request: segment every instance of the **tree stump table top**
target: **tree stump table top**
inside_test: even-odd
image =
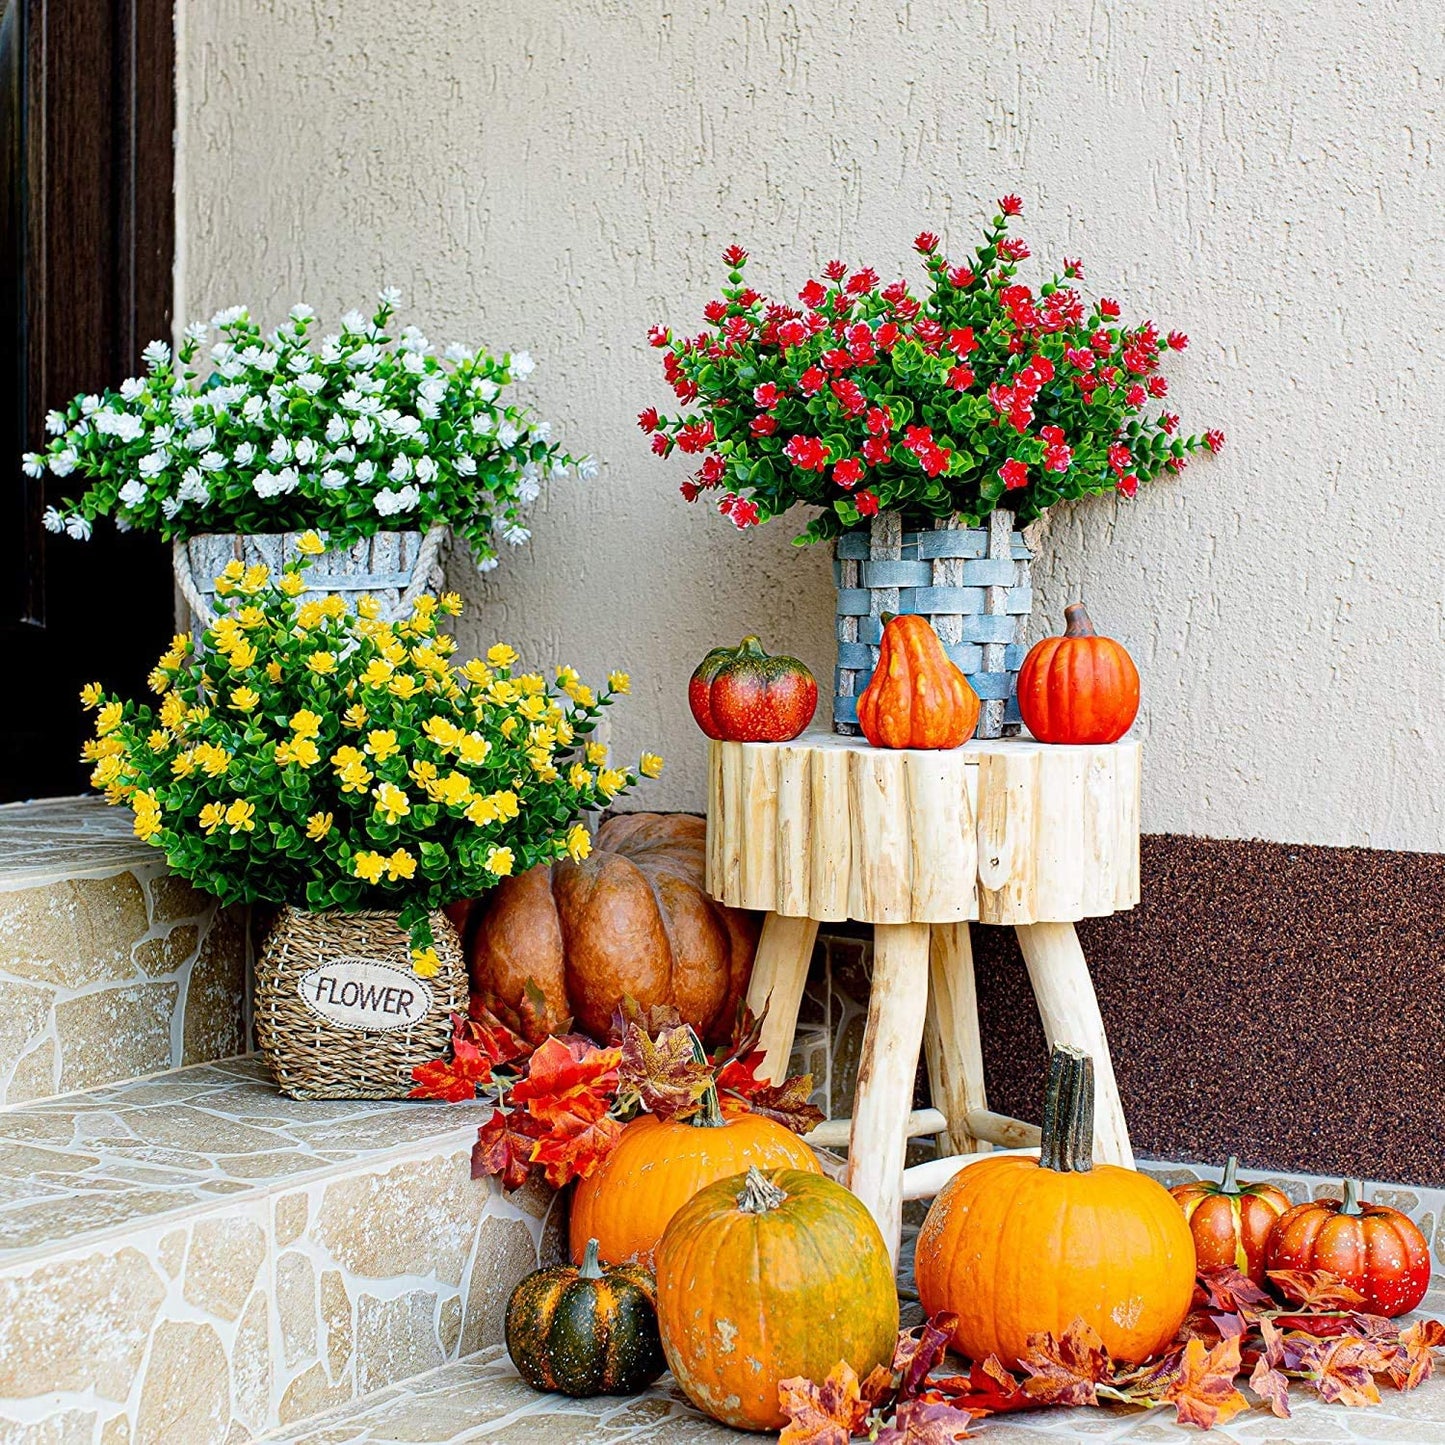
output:
[[[706,888],[723,903],[792,917],[880,924],[967,922],[1007,925],[1065,922],[1132,909],[1139,901],[1140,743],[1129,738],[1109,745],[1055,746],[1017,738],[974,740],[949,751],[877,749],[862,739],[812,731],[788,743],[710,742]]]

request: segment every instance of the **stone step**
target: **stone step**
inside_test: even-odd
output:
[[[479,1104],[296,1102],[277,1094],[257,1059],[235,1059],[0,1110],[0,1440],[83,1441],[101,1445],[233,1445],[346,1404],[500,1341],[502,1313],[514,1281],[563,1249],[562,1212],[540,1188],[503,1198],[493,1184],[470,1179],[470,1150],[487,1107]]]
[[[243,909],[226,909],[169,873],[161,853],[133,837],[131,814],[95,798],[68,798],[0,806],[0,1104],[16,1104],[239,1054],[248,1049],[248,936]]]

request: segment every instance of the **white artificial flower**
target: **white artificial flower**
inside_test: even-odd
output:
[[[48,532],[59,533],[65,531],[65,520],[55,506],[46,506],[42,518],[43,525]]]
[[[177,395],[172,398],[171,409],[173,415],[177,421],[186,426],[192,425],[196,399],[192,397],[183,395]]]
[[[160,475],[167,467],[169,460],[168,454],[163,450],[156,450],[141,458],[138,464],[138,469],[142,477],[154,477]]]
[[[495,399],[499,392],[498,386],[488,378],[478,378],[473,383],[472,389],[482,402],[489,402]]]
[[[357,465],[355,474],[358,481],[369,484],[375,477],[375,463],[369,459],[365,459]]]
[[[346,486],[347,480],[344,472],[336,468],[332,468],[324,471],[320,478],[320,485],[327,490],[338,490]]]
[[[590,456],[582,459],[577,463],[577,475],[582,482],[590,482],[596,480],[600,473],[600,465],[596,459]]]
[[[530,376],[535,369],[535,363],[529,352],[524,350],[513,354],[510,358],[508,369],[514,380],[523,380]]]
[[[320,358],[323,363],[330,365],[334,365],[341,359],[340,338],[334,335],[324,338],[319,351]]]
[[[425,357],[414,351],[404,351],[402,359],[403,370],[413,375],[425,373],[426,368]]]
[[[364,368],[369,369],[375,366],[379,360],[381,355],[380,349],[373,343],[368,342],[357,348],[346,358],[348,367],[353,369]]]
[[[352,377],[352,387],[364,394],[373,396],[378,395],[384,390],[384,383],[370,371],[361,371]]]
[[[551,464],[548,470],[549,476],[555,480],[560,480],[566,476],[569,469],[567,464],[560,460],[555,460]]]
[[[46,460],[42,455],[34,452],[26,452],[22,458],[22,469],[28,477],[39,479],[44,476],[46,468]]]
[[[306,303],[296,303],[291,309],[289,314],[292,319],[298,321],[306,321],[312,319],[315,314],[314,309]]]
[[[114,522],[117,532],[124,534],[129,533],[132,529],[131,523],[125,515],[121,514],[117,514],[114,519]]]
[[[455,364],[469,360],[472,354],[470,350],[462,344],[457,342],[452,342],[446,346],[444,355],[447,360]]]
[[[139,440],[145,431],[145,423],[141,417],[130,413],[114,413],[107,411],[102,411],[95,414],[94,421],[95,428],[99,432],[116,436],[123,442],[128,443]]]
[[[439,405],[425,397],[419,395],[415,403],[418,414],[423,418],[429,420],[436,419],[440,413]]]
[[[505,541],[514,546],[526,543],[530,538],[531,534],[529,530],[519,525],[513,524],[505,529],[502,534]]]
[[[418,482],[424,485],[429,483],[435,478],[439,469],[436,460],[430,456],[424,455],[416,461],[415,472]]]
[[[358,410],[363,399],[361,393],[353,388],[349,388],[342,393],[340,400],[340,405],[347,410]]]
[[[210,325],[218,329],[223,329],[231,326],[238,322],[247,318],[249,310],[243,305],[237,305],[219,311],[212,316]]]
[[[350,310],[341,319],[341,324],[344,333],[356,333],[364,331],[368,323],[359,310]]]
[[[125,483],[118,493],[119,501],[129,507],[135,507],[145,500],[148,494],[143,483],[136,479],[132,478]]]
[[[295,459],[299,465],[308,466],[313,463],[319,450],[317,442],[311,437],[302,437],[295,445]]]
[[[383,516],[390,516],[414,508],[420,500],[420,494],[416,486],[408,485],[398,491],[384,490],[378,492],[374,498],[374,504],[378,513]]]
[[[382,306],[394,309],[401,305],[403,297],[399,288],[389,286],[380,290],[378,298]]]
[[[276,351],[268,348],[257,355],[251,363],[255,368],[264,372],[272,372],[278,364],[278,357]]]
[[[309,352],[302,350],[297,350],[287,360],[287,368],[293,373],[299,375],[310,371],[313,364],[313,359]]]
[[[89,540],[92,530],[91,522],[80,514],[74,514],[66,521],[65,526],[66,533],[75,540]]]
[[[526,506],[536,500],[540,493],[540,484],[534,478],[525,478],[517,485],[517,500]]]
[[[188,448],[195,451],[205,451],[213,445],[216,435],[214,426],[208,425],[197,428],[186,436],[185,444]]]
[[[219,451],[213,450],[205,453],[200,459],[199,465],[202,470],[209,472],[218,472],[224,470],[226,466],[225,456]]]
[[[161,506],[163,514],[167,520],[173,519],[179,511],[182,504],[178,497],[168,496],[162,499]]]
[[[298,377],[295,384],[304,392],[313,396],[319,393],[326,385],[326,378],[321,373],[309,372]]]
[[[153,370],[165,366],[171,359],[171,349],[165,341],[155,340],[147,344],[142,353],[142,360]]]
[[[128,378],[121,383],[119,393],[124,400],[131,401],[136,400],[145,395],[147,383],[143,378]]]
[[[62,478],[71,474],[78,462],[78,457],[74,450],[68,448],[51,456],[49,460],[49,469],[52,475]]]
[[[400,345],[404,351],[422,353],[430,350],[430,342],[423,332],[417,327],[412,324],[402,328]]]
[[[52,410],[47,413],[45,420],[45,426],[48,433],[52,435],[59,435],[65,432],[67,424],[65,415],[57,410]]]
[[[472,476],[476,474],[477,466],[476,459],[469,454],[463,453],[456,458],[455,465],[456,471],[462,476]]]
[[[333,454],[332,459],[347,464],[354,462],[356,457],[355,448],[348,444],[337,448]]]
[[[445,374],[438,373],[428,376],[418,385],[417,390],[418,397],[433,403],[438,403],[444,399],[448,390],[448,380]]]
[[[223,339],[211,347],[210,354],[212,361],[218,363],[232,359],[234,352],[234,347],[232,343]]]
[[[497,568],[499,559],[495,556],[487,556],[477,561],[476,565],[478,573],[485,574]]]
[[[353,440],[359,444],[366,444],[374,437],[375,427],[371,419],[366,416],[358,416],[352,425],[351,432]]]
[[[472,418],[472,428],[475,433],[483,436],[490,435],[494,432],[496,425],[496,418],[491,412],[479,412]]]
[[[159,450],[169,446],[174,437],[174,429],[168,425],[162,425],[154,429],[151,435],[151,445],[153,450]]]
[[[288,493],[294,490],[299,483],[300,478],[298,472],[292,467],[288,466],[281,469],[278,475],[278,479],[281,491]]]
[[[234,381],[243,375],[245,369],[242,363],[234,358],[229,358],[217,367],[218,374],[228,381]]]
[[[407,439],[417,436],[422,429],[420,421],[417,417],[407,414],[397,413],[389,428],[393,435],[403,439]]]
[[[336,414],[332,414],[328,420],[325,432],[326,440],[333,445],[342,440],[349,433],[345,419]]]
[[[256,449],[253,443],[248,440],[239,444],[235,449],[234,458],[235,464],[241,467],[247,467],[255,460]]]
[[[187,340],[198,344],[204,342],[210,329],[205,322],[196,321],[191,323],[185,328],[184,335]]]
[[[394,481],[406,481],[413,475],[412,459],[404,454],[399,454],[394,460],[388,472],[389,478]]]
[[[184,501],[199,501],[203,503],[209,500],[209,492],[199,468],[191,467],[186,469],[180,485],[177,490],[177,495]]]
[[[83,416],[90,417],[103,405],[99,396],[92,394],[88,394],[80,398],[80,407]]]
[[[546,442],[550,441],[552,433],[552,423],[548,421],[540,421],[533,424],[530,428],[530,432],[533,438]]]
[[[279,465],[290,460],[292,453],[291,443],[288,438],[283,435],[278,435],[273,440],[268,453],[268,459],[271,463]]]
[[[522,435],[521,431],[512,421],[503,421],[497,431],[497,439],[500,446],[505,449],[509,449],[516,444]]]

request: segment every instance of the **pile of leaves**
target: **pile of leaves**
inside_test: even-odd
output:
[[[630,1119],[643,1112],[678,1121],[718,1110],[725,1116],[750,1111],[772,1118],[805,1135],[824,1117],[810,1102],[812,1075],[795,1076],[776,1086],[758,1074],[765,1056],[757,1047],[763,1021],[742,1009],[729,1042],[710,1056],[674,1008],[645,1008],[626,996],[614,1015],[606,1045],[570,1030],[570,1021],[555,1021],[558,1030],[536,1047],[526,1041],[526,1019],[505,1021],[484,1008],[478,1017],[453,1016],[452,1056],[415,1067],[413,1097],[459,1102],[483,1098],[495,1104],[472,1152],[472,1177],[495,1176],[508,1190],[521,1187],[535,1171],[554,1189],[594,1172]]]
[[[788,1420],[779,1445],[844,1445],[858,1437],[886,1445],[945,1445],[970,1437],[969,1425],[987,1415],[1045,1407],[1119,1403],[1146,1407],[1174,1405],[1179,1423],[1210,1429],[1251,1406],[1237,1382],[1241,1376],[1275,1417],[1289,1418],[1291,1385],[1311,1390],[1327,1402],[1358,1406],[1381,1403],[1381,1387],[1412,1390],[1432,1374],[1435,1350],[1445,1350],[1445,1324],[1429,1319],[1407,1325],[1362,1311],[1363,1297],[1326,1271],[1279,1271],[1268,1276],[1279,1300],[1233,1269],[1201,1274],[1195,1307],[1167,1352],[1142,1366],[1115,1364],[1095,1330],[1079,1319],[1058,1339],[1048,1332],[1032,1335],[1018,1372],[1007,1370],[995,1356],[971,1364],[965,1373],[946,1373],[945,1354],[957,1317],[943,1312],[899,1336],[891,1368],[879,1366],[862,1380],[843,1362],[820,1384],[796,1377],[780,1385],[780,1405]]]

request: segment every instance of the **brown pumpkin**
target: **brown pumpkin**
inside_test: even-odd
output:
[[[1030,1334],[1047,1330],[1059,1338],[1079,1317],[1095,1329],[1115,1359],[1138,1363],[1159,1352],[1174,1336],[1189,1310],[1195,1283],[1195,1249],[1181,1210],[1162,1185],[1134,1170],[1092,1163],[1093,1109],[1092,1060],[1078,1050],[1056,1045],[1051,1058],[1040,1160],[1018,1155],[985,1158],[955,1174],[933,1202],[917,1239],[915,1272],[924,1312],[951,1311],[959,1317],[952,1339],[958,1351],[978,1361],[994,1353],[1009,1367],[1018,1364]]]
[[[961,670],[950,660],[927,618],[917,615],[886,616],[877,666],[857,705],[858,723],[871,746],[898,749],[944,749],[957,747],[971,737],[977,725],[981,704]]]
[[[727,1041],[746,987],[758,936],[757,916],[716,903],[704,890],[705,822],[689,815],[634,814],[611,817],[599,829],[591,856],[579,863],[566,860],[502,881],[465,930],[474,1004],[510,1014],[523,1003],[529,979],[540,992],[551,1020],[573,1019],[576,1026],[599,1040],[606,1037],[616,1005],[628,993],[645,1007],[673,1005],[710,1045]]]
[[[1024,722],[1038,741],[1057,744],[1108,744],[1120,739],[1128,730],[1139,711],[1140,681],[1136,666],[1122,643],[1097,635],[1082,602],[1065,607],[1066,631],[1062,636],[1043,639],[1032,648],[1021,667],[1017,683],[1018,702]]]
[[[755,1168],[702,1190],[674,1216],[657,1251],[658,1316],[664,1352],[677,1382],[695,1406],[734,1428],[776,1431],[786,1422],[779,1409],[779,1382],[797,1376],[821,1382],[843,1360],[863,1378],[877,1365],[891,1365],[900,1316],[892,1266],[882,1236],[866,1207],[844,1187],[823,1176],[784,1169],[765,1174]]]
[[[1220,1184],[1207,1180],[1188,1181],[1169,1190],[1182,1209],[1195,1241],[1198,1270],[1205,1271],[1233,1267],[1260,1285],[1264,1282],[1266,1246],[1276,1220],[1292,1206],[1284,1192],[1267,1183],[1244,1184],[1237,1179],[1238,1158],[1230,1155]]]

